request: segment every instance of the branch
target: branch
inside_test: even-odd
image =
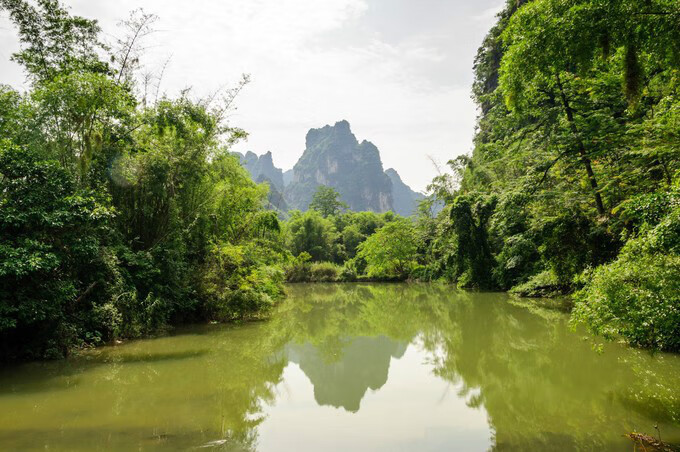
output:
[[[559,154],[548,166],[544,172],[544,173],[541,179],[537,185],[531,190],[530,195],[533,195],[543,183],[546,179],[549,172],[552,168],[559,160],[570,152],[571,151],[567,150]]]
[[[75,300],[75,304],[78,304],[83,300],[95,289],[99,282],[100,281],[95,281],[87,287],[85,291]]]

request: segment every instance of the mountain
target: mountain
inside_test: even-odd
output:
[[[358,142],[347,121],[341,121],[332,126],[328,125],[318,129],[311,129],[306,136],[306,149],[294,168],[284,171],[274,165],[271,151],[259,156],[250,151],[243,154],[234,152],[256,183],[268,182],[270,186],[269,203],[271,208],[280,212],[286,212],[290,209],[306,210],[318,186],[327,185],[336,189],[341,195],[341,199],[349,205],[351,210],[357,211],[368,210],[379,212],[393,211],[399,215],[408,216],[415,213],[418,202],[425,197],[414,191],[403,182],[397,171],[391,168],[383,172],[383,167],[377,147],[368,141]]]
[[[289,185],[292,182],[294,173],[293,169],[286,170],[288,171],[283,172],[283,179],[284,187]]]
[[[233,153],[240,159],[241,165],[250,173],[252,180],[259,184],[265,182],[270,186],[268,198],[269,209],[279,212],[283,219],[289,208],[283,195],[284,183],[282,170],[274,166],[273,162],[272,153],[268,152],[258,157],[255,153],[248,151],[245,155],[238,152]]]
[[[389,176],[384,173],[378,149],[375,145],[365,140],[360,143],[353,134],[347,121],[341,121],[332,126],[328,125],[322,128],[310,130],[306,137],[306,149],[294,168],[293,180],[286,188],[284,194],[290,207],[303,210],[307,209],[318,186],[325,185],[335,188],[341,196],[342,200],[348,204],[351,210],[358,211],[369,210],[379,212],[385,212],[393,209],[392,183]]]
[[[395,213],[404,216],[409,216],[415,213],[419,202],[425,198],[425,196],[412,190],[409,186],[404,183],[395,169],[390,168],[385,171],[385,174],[391,179],[393,190],[393,209]]]
[[[254,181],[259,184],[265,182],[267,182],[269,186],[268,201],[268,209],[276,211],[280,213],[281,219],[287,216],[284,214],[290,210],[288,205],[284,197],[283,192],[279,189],[275,183],[274,183],[264,175],[261,175]]]
[[[253,180],[257,182],[268,181],[272,185],[280,192],[282,192],[284,187],[283,172],[280,168],[275,167],[273,162],[272,153],[268,152],[258,157],[255,153],[249,151],[244,155],[235,151],[234,154],[238,156],[243,167],[248,170]]]

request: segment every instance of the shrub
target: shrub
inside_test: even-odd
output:
[[[627,243],[619,256],[614,262],[599,267],[582,277],[586,284],[575,296],[576,304],[572,321],[585,323],[592,332],[610,339],[620,335],[633,345],[668,351],[680,351],[680,208],[671,213],[659,225]]]
[[[203,303],[202,308],[203,314],[207,319],[222,321],[257,317],[267,312],[273,305],[274,301],[283,294],[283,274],[278,268],[265,265],[251,259],[254,253],[250,252],[246,253],[243,246],[227,244],[214,245],[201,273],[200,294]]]
[[[311,263],[310,264],[311,256],[306,252],[302,252],[296,257],[295,257],[286,265],[284,270],[286,281],[291,282],[303,282],[307,281],[310,269]]]
[[[340,280],[347,282],[357,281],[359,273],[355,259],[350,259],[345,262],[342,268],[340,275]]]
[[[569,291],[570,285],[560,280],[560,279],[553,270],[549,269],[532,276],[527,281],[512,288],[510,292],[521,296],[530,297],[548,297],[563,294]]]
[[[344,268],[338,265],[330,262],[309,262],[309,255],[306,253],[301,253],[298,257],[294,258],[290,264],[286,267],[285,271],[286,281],[294,283],[301,282],[335,282],[340,281]]]
[[[339,280],[340,275],[342,272],[342,267],[338,265],[328,262],[320,262],[318,263],[313,263],[310,268],[310,276],[309,280],[312,282],[335,282]]]

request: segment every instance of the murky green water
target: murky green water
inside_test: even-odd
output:
[[[569,331],[564,314],[529,307],[503,294],[471,294],[425,285],[301,285],[289,287],[290,298],[280,306],[271,321],[240,326],[205,326],[178,331],[172,336],[103,348],[66,361],[25,365],[0,371],[0,450],[124,450],[260,450],[264,451],[455,450],[633,450],[632,443],[621,435],[633,430],[655,433],[657,423],[663,440],[680,442],[680,355],[651,355],[611,343],[599,355],[583,335]]]

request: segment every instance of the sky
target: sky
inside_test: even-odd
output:
[[[442,166],[450,159],[471,150],[477,111],[470,97],[474,55],[505,0],[193,0],[65,0],[72,13],[99,20],[106,40],[113,42],[124,33],[118,23],[138,7],[159,17],[153,34],[145,38],[143,62],[146,70],[158,73],[168,60],[160,90],[171,97],[189,86],[197,97],[236,85],[242,74],[250,74],[251,81],[236,99],[237,109],[229,115],[229,124],[245,129],[249,134],[247,141],[236,144],[235,151],[272,152],[275,164],[285,170],[291,168],[304,151],[306,131],[346,119],[359,140],[369,140],[379,148],[385,169],[393,167],[412,188],[422,191],[437,172],[432,160]],[[15,32],[4,13],[0,13],[0,82],[21,88],[25,80],[20,68],[8,60],[18,47]]]

